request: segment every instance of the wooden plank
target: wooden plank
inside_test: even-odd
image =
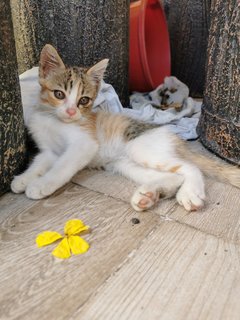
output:
[[[85,187],[91,190],[96,191],[123,201],[129,203],[131,196],[135,190],[136,186],[133,182],[120,175],[115,175],[110,172],[105,171],[101,170],[89,170],[87,169],[80,172],[72,178],[72,182]]]
[[[239,246],[235,245],[205,234],[194,229],[172,222],[164,222],[154,232],[147,237],[138,250],[98,291],[86,304],[77,310],[71,319],[92,320],[136,320],[159,320],[189,320],[196,319],[200,320],[239,319],[240,309],[239,299],[240,291],[240,279],[239,266],[240,257]]]
[[[159,217],[150,212],[140,216],[141,223],[134,226],[131,222],[132,217],[137,217],[136,213],[126,204],[120,201],[69,183],[65,188],[47,199],[33,202],[35,205],[23,201],[23,196],[14,196],[15,207],[23,208],[22,204],[26,205],[26,209],[8,211],[9,216],[0,225],[1,232],[0,251],[0,309],[1,319],[61,319],[66,319],[92,295],[112,273],[116,271],[127,258],[129,254],[139,246],[141,242],[155,227],[160,221]],[[75,256],[63,261],[54,258],[50,253],[56,245],[47,246],[39,250],[35,244],[35,238],[37,234],[45,230],[52,230],[63,232],[64,223],[71,218],[80,218],[92,228],[92,233],[83,237],[91,243],[90,251],[81,256]],[[5,200],[11,196],[6,195]]]
[[[167,200],[162,200],[158,205],[150,210],[155,213],[163,219],[175,220],[192,226],[207,233],[230,240],[240,244],[240,190],[234,187],[210,179],[206,179],[206,190],[207,198],[205,206],[201,211],[188,213],[185,209],[178,205],[175,199]],[[90,171],[84,170],[72,179],[76,183],[92,190],[100,192],[115,198],[123,200],[130,206],[129,201],[135,189],[135,185],[123,177],[118,176],[114,176],[110,173],[102,171]]]
[[[27,210],[25,209],[29,209],[36,204],[36,202],[29,199],[24,195],[26,194],[14,194],[11,192],[9,192],[0,197],[0,222],[1,228],[4,224],[8,223],[8,219],[11,219],[11,216],[16,215],[16,216],[20,216],[22,214]]]
[[[112,174],[112,173],[100,170],[83,170],[76,175],[72,180],[75,183],[81,186],[83,186],[91,190],[97,191],[115,198],[115,199],[119,199],[125,202],[130,206],[130,200],[137,186],[136,184],[122,176]],[[175,199],[161,201],[161,202],[157,207],[157,212],[154,208],[152,211],[156,212],[163,217],[171,208],[173,208],[176,202]]]
[[[176,205],[168,214],[169,218],[194,227],[205,232],[227,240],[240,244],[240,190],[231,186],[208,179],[207,184],[207,199],[205,207],[201,211],[197,212],[188,213],[181,207]]]
[[[168,213],[166,218],[175,220],[216,236],[233,241],[240,244],[240,190],[230,185],[218,182],[212,179],[206,178],[206,193],[207,197],[205,206],[201,211],[197,212],[188,213],[181,207],[176,204]],[[190,148],[197,153],[206,155],[210,158],[215,159],[216,161],[224,163],[225,162],[202,146],[201,142],[195,141],[190,143],[189,144]],[[160,205],[151,211],[161,214]]]

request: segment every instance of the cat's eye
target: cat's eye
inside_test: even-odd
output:
[[[175,93],[177,90],[178,89],[172,88],[168,91],[170,91],[170,93]]]
[[[89,103],[90,99],[89,97],[81,97],[79,101],[79,105],[83,105],[83,106]]]
[[[62,100],[65,98],[65,93],[60,90],[54,90],[53,93],[54,91],[54,95],[57,99]]]

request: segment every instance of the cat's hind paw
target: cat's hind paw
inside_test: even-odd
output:
[[[136,190],[131,199],[131,204],[134,210],[139,211],[143,211],[148,209],[152,207],[159,199],[159,193],[156,189],[152,189],[146,186],[141,186]]]
[[[202,190],[187,188],[181,187],[183,188],[180,188],[176,196],[178,203],[182,206],[188,211],[196,211],[202,209],[204,205],[205,195],[204,191]]]

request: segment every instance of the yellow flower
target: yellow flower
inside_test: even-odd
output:
[[[75,220],[70,220],[65,224],[64,231],[65,236],[64,237],[57,232],[53,231],[46,231],[38,235],[36,239],[36,243],[39,248],[43,246],[48,245],[60,239],[63,239],[58,245],[51,253],[56,257],[64,259],[68,258],[73,254],[81,254],[86,252],[89,248],[89,244],[82,238],[78,234],[86,230],[89,230],[89,226],[84,225],[84,224],[81,220],[73,219]]]

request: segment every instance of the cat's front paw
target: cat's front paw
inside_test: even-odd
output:
[[[27,197],[31,199],[38,200],[46,197],[50,195],[56,190],[55,186],[52,184],[46,181],[42,178],[39,178],[30,183],[27,187],[25,192]]]
[[[188,186],[189,187],[182,186],[179,190],[176,196],[178,203],[182,206],[188,211],[195,211],[199,210],[204,206],[205,194],[204,190],[201,188],[195,188]]]
[[[159,199],[159,192],[155,189],[153,189],[147,186],[140,186],[135,192],[132,197],[131,202],[132,207],[137,211],[143,211],[148,209],[154,205]]]
[[[23,193],[26,189],[28,182],[29,184],[29,179],[27,179],[27,178],[24,174],[20,174],[22,175],[17,176],[16,175],[11,183],[11,188],[12,192],[17,193]]]

